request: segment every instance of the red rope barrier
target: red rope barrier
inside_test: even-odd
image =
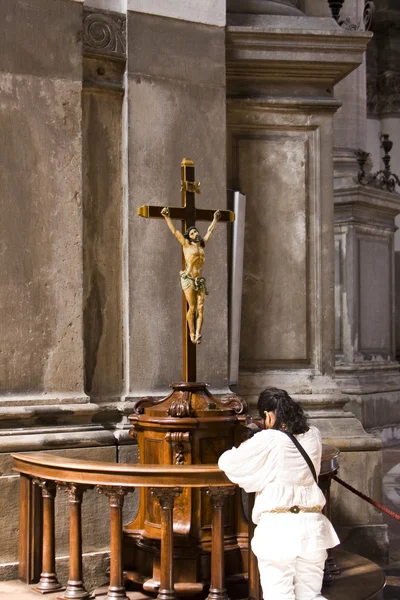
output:
[[[342,480],[337,476],[333,475],[333,479],[350,491],[364,500],[369,503],[376,508],[392,517],[397,520],[400,520],[400,515],[382,505],[382,504],[375,501],[370,498],[347,483]]]

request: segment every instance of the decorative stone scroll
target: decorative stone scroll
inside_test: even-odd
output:
[[[126,56],[126,19],[124,15],[107,11],[101,11],[97,10],[85,10],[83,23],[84,27],[84,53],[105,56],[116,59],[125,60]]]

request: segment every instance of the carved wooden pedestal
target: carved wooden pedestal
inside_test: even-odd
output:
[[[219,400],[210,394],[205,383],[172,383],[173,393],[161,401],[145,397],[136,404],[135,414],[131,416],[132,434],[137,436],[140,455],[140,464],[215,464],[222,452],[239,443],[246,405],[244,401],[233,395],[225,400]],[[173,512],[173,547],[174,587],[178,595],[199,593],[212,580],[211,554],[213,510],[212,499],[199,489],[186,489],[175,500]],[[155,592],[160,589],[160,542],[162,526],[162,511],[158,502],[151,494],[150,490],[142,489],[140,493],[140,509],[135,521],[124,527],[124,568],[129,578],[143,585],[144,589]],[[247,524],[244,520],[239,489],[232,498],[228,498],[225,503],[221,531],[226,557],[225,575],[238,577],[247,572],[248,548]],[[218,575],[213,574],[219,585]]]

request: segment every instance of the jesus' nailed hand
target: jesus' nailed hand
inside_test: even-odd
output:
[[[203,322],[204,305],[205,295],[207,295],[206,281],[202,274],[202,270],[205,259],[205,253],[204,248],[214,232],[215,226],[221,215],[218,209],[213,215],[213,220],[208,228],[206,235],[202,238],[196,227],[189,227],[187,231],[183,234],[175,228],[171,219],[168,207],[162,209],[161,214],[165,219],[170,230],[182,246],[185,263],[185,269],[180,272],[181,284],[184,293],[188,304],[187,321],[189,328],[191,342],[198,345],[201,341],[201,333]]]

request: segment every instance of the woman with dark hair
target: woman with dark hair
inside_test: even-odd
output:
[[[316,481],[320,468],[322,449],[321,435],[317,428],[309,425],[303,409],[282,389],[268,388],[260,394],[257,405],[264,427],[250,439],[222,454],[218,464],[232,482],[236,483],[247,492],[255,492],[256,496],[252,518],[257,527],[251,543],[252,549],[257,557],[264,600],[324,600],[321,593],[324,565],[327,554],[327,549],[337,545],[339,540],[330,522],[321,512],[325,503],[325,498]],[[306,455],[297,448],[299,443]]]

